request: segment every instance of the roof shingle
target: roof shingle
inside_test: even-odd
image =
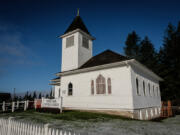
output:
[[[90,59],[78,69],[81,69],[91,67],[102,65],[107,64],[118,62],[125,61],[125,60],[129,60],[130,58],[124,56],[110,50],[107,50],[95,56]]]

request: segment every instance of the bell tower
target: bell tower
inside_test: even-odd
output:
[[[74,19],[68,28],[62,36],[61,35],[62,41],[62,59],[61,68],[61,72],[70,70],[77,69],[81,66],[88,60],[92,57],[93,46],[93,42],[94,38],[93,38],[84,24],[80,16],[79,15],[79,9],[77,15]]]

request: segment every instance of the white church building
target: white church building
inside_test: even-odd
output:
[[[62,38],[62,55],[61,72],[56,73],[57,78],[53,79],[51,85],[53,85],[55,89],[55,98],[63,97],[63,108],[66,110],[73,110],[92,111],[125,116],[127,117],[144,120],[152,119],[160,116],[161,104],[161,98],[160,94],[159,81],[163,80],[157,75],[149,69],[134,59],[131,59],[127,57],[117,53],[110,50],[107,50],[93,57],[93,40],[96,40],[89,32],[78,14],[65,32],[60,38]]]

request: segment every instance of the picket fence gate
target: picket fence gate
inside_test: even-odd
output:
[[[1,118],[3,119],[0,119],[0,135],[81,135],[78,133],[73,132],[69,131],[66,131],[58,129],[52,128],[49,127],[49,124],[41,125],[28,123],[16,121],[17,120],[13,120],[13,118],[5,119]]]

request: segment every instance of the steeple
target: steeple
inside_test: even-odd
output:
[[[79,16],[79,7],[77,10],[77,16]]]
[[[64,34],[66,34],[74,30],[79,29],[86,33],[87,34],[91,36],[91,35],[88,30],[83,21],[79,15],[79,8],[77,11],[77,15],[72,22],[65,32]]]
[[[95,38],[91,36],[88,30],[79,15],[79,8],[77,11],[77,15],[72,22],[68,28],[62,36],[61,35],[62,41],[62,58],[61,71],[66,71],[70,70],[77,69],[90,59],[92,57],[93,45],[93,41]]]

